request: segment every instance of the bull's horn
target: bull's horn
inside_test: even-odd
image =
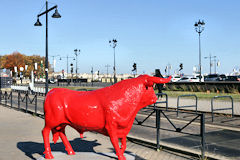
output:
[[[151,77],[147,80],[154,82],[152,83],[168,83],[171,79],[173,77],[169,76],[168,78],[163,78],[155,77]]]

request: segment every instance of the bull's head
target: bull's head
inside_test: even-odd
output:
[[[143,90],[145,90],[141,100],[141,102],[143,106],[143,107],[149,105],[150,105],[156,102],[157,98],[153,88],[153,85],[156,84],[163,83],[161,84],[166,83],[167,83],[171,80],[171,76],[167,78],[152,77],[147,75],[143,75],[145,76],[143,77],[145,81],[144,80],[145,84],[144,82],[145,89]]]

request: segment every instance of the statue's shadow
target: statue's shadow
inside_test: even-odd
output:
[[[43,155],[44,148],[44,144],[43,143],[31,142],[19,142],[18,141],[17,146],[21,151],[25,153],[25,155],[32,159],[37,159],[32,155],[36,154]],[[102,144],[97,143],[97,140],[91,141],[83,140],[85,139],[76,138],[75,140],[69,141],[72,146],[73,150],[76,152],[92,152],[96,153],[93,148]],[[52,151],[59,152],[68,153],[65,151],[65,147],[64,145],[60,140],[59,142],[55,144],[53,143],[50,144],[51,148]],[[98,153],[96,154],[100,154],[102,153]],[[106,156],[108,155],[104,155],[102,156]]]

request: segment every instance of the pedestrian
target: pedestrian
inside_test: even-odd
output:
[[[161,75],[160,69],[155,69],[155,75],[153,76],[163,78],[162,73]],[[156,84],[157,90],[158,88],[158,93],[162,94],[160,93],[162,93],[162,91],[164,84]],[[162,96],[162,95],[159,96],[163,97]]]

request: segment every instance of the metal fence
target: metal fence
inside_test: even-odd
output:
[[[216,96],[212,98],[211,101],[211,108],[212,122],[214,121],[214,111],[231,110],[232,112],[231,116],[234,117],[234,107],[233,98],[230,96]],[[221,99],[224,98],[230,99],[231,105],[230,107],[224,108],[216,108],[214,105],[214,101],[218,99]]]
[[[160,129],[162,129],[174,132],[196,136],[202,137],[201,138],[201,158],[204,159],[205,155],[205,114],[203,113],[195,113],[185,112],[185,114],[196,114],[196,116],[185,125],[182,127],[181,128],[177,127],[176,126],[173,121],[169,118],[169,116],[164,113],[167,112],[177,112],[175,111],[168,111],[157,108],[156,111],[156,129],[157,135],[156,139],[157,143],[157,148],[159,151],[160,147]],[[200,134],[195,134],[183,132],[182,131],[193,122],[197,120],[197,119],[201,118],[200,119]],[[162,113],[163,117],[167,119],[167,120],[174,129],[167,129],[161,128],[161,115]]]
[[[177,113],[176,111],[178,117],[179,111],[180,108],[184,108],[195,107],[196,114],[197,112],[198,97],[194,94],[189,94],[187,95],[181,95],[177,97]],[[196,98],[195,99],[195,104],[193,105],[180,105],[180,98],[182,97],[189,97],[187,98],[192,97]]]
[[[161,134],[160,130],[165,130],[173,132],[175,132],[187,135],[196,136],[201,138],[201,148],[200,146],[201,152],[201,158],[204,159],[205,155],[205,114],[203,113],[189,112],[182,111],[181,113],[190,115],[193,117],[189,120],[184,120],[186,124],[181,127],[177,127],[177,126],[170,118],[170,116],[173,114],[168,115],[165,113],[179,112],[175,110],[167,110],[163,108],[157,107],[151,107],[153,108],[148,107],[149,113],[148,111],[149,114],[141,121],[136,118],[135,119],[136,123],[137,121],[137,125],[141,125],[142,127],[146,127],[155,128],[156,130],[156,147],[158,151],[160,148],[161,141],[160,138],[160,134]],[[198,121],[200,118],[200,125],[199,132],[201,134],[196,133],[196,134],[185,132],[184,128],[185,129],[186,128],[195,121]],[[144,122],[150,117],[154,115],[155,114],[154,118],[156,123],[155,126],[144,125]],[[165,118],[169,123],[168,128],[162,128],[161,125],[161,120]],[[168,129],[172,127],[175,129]],[[161,115],[163,115],[162,119],[161,116]]]
[[[158,104],[165,104],[166,110],[168,110],[168,95],[165,93],[157,93],[156,95],[158,98],[158,100],[161,96],[161,98],[164,97],[165,97],[165,100],[158,101],[155,103],[154,104],[154,108],[158,107]]]
[[[40,110],[40,106],[38,104],[39,101],[38,100],[39,95],[36,93],[32,95],[27,92],[20,91],[16,92],[6,92],[8,91],[2,92],[1,90],[0,95],[0,104],[11,107],[12,108],[19,109],[17,110],[22,110],[26,112],[30,112],[34,114],[37,114],[42,116],[44,115],[43,110],[43,104]],[[40,97],[44,98],[43,96]],[[41,111],[42,108],[42,113]]]

